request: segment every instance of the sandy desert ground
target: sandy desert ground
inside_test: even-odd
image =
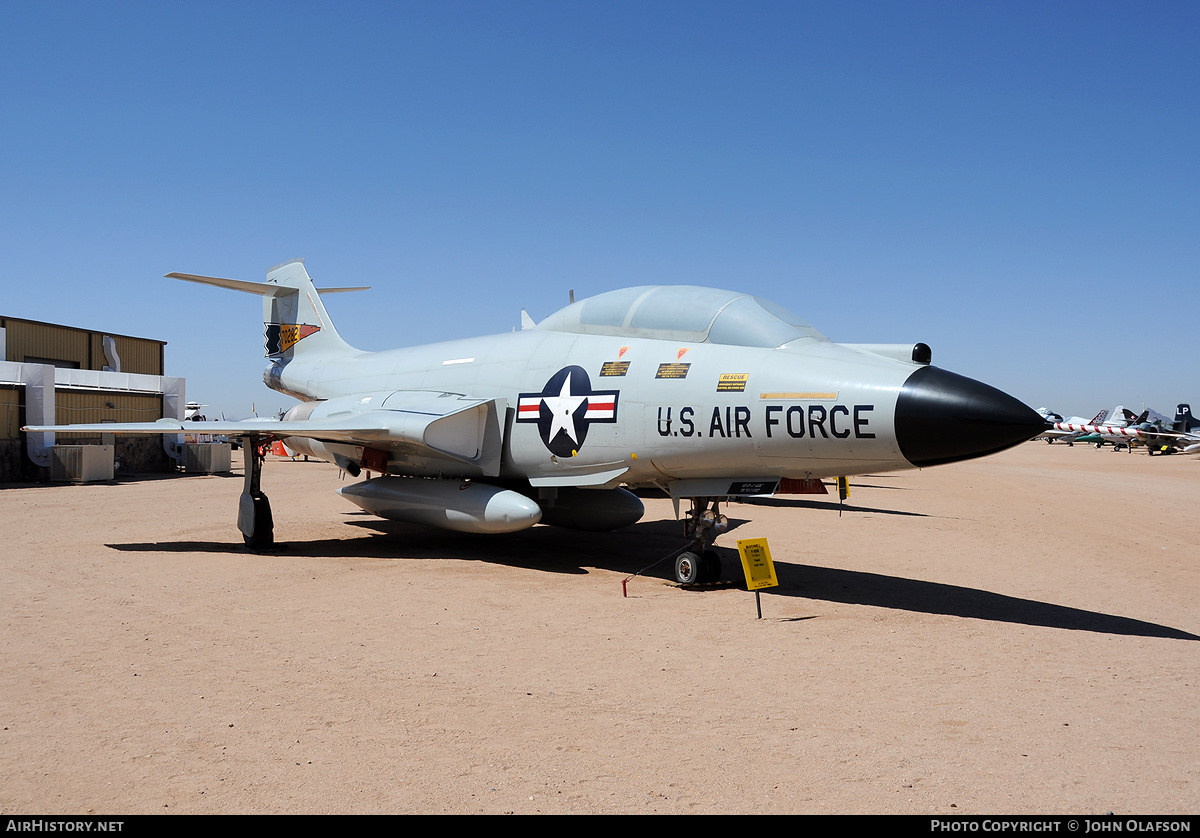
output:
[[[247,554],[234,524],[241,476],[178,476],[85,486],[11,486],[0,491],[3,665],[0,669],[0,808],[5,813],[445,812],[450,813],[1200,813],[1200,457],[1153,457],[1038,442],[983,460],[913,472],[858,477],[840,517],[835,495],[731,505],[725,583],[694,591],[672,585],[668,564],[652,565],[681,543],[669,500],[648,500],[645,520],[624,532],[595,536],[542,527],[507,536],[468,536],[375,520],[335,495],[340,473],[325,463],[272,460],[263,474],[282,544],[270,555]],[[762,594],[762,620],[736,566],[735,540],[767,536],[782,584]]]

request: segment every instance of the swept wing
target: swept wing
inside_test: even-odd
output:
[[[499,473],[500,449],[500,422],[507,407],[504,399],[481,400],[469,399],[454,394],[398,391],[354,398],[354,404],[310,403],[298,406],[280,421],[263,420],[190,422],[167,418],[151,423],[102,423],[27,427],[28,431],[85,434],[163,434],[202,433],[251,438],[260,442],[268,439],[297,440],[375,448],[396,456],[449,459],[477,467],[482,474],[492,477]],[[299,413],[304,418],[288,418]]]

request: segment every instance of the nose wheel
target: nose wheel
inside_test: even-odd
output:
[[[722,567],[720,557],[717,551],[713,549],[708,549],[699,554],[692,550],[686,550],[677,557],[675,565],[675,578],[678,583],[685,586],[714,583],[720,580]]]

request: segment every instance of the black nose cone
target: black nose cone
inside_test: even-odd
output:
[[[907,379],[898,397],[895,416],[896,437],[902,453],[914,466],[923,467],[948,463],[995,453],[1032,438],[1045,429],[1045,421],[1035,411],[1002,391],[972,379],[927,365],[917,370]]]

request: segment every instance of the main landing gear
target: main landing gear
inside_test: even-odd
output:
[[[718,582],[721,575],[721,562],[719,554],[712,547],[716,537],[728,529],[728,518],[719,512],[719,498],[705,498],[691,498],[691,508],[685,521],[685,536],[691,540],[687,548],[677,556],[675,564],[675,578],[678,583],[686,586]]]
[[[253,550],[266,550],[274,544],[273,533],[273,520],[268,498],[260,489],[261,469],[266,456],[258,450],[258,437],[248,435],[243,438],[244,468],[245,478],[244,487],[239,502],[238,527],[243,534],[245,544]]]

